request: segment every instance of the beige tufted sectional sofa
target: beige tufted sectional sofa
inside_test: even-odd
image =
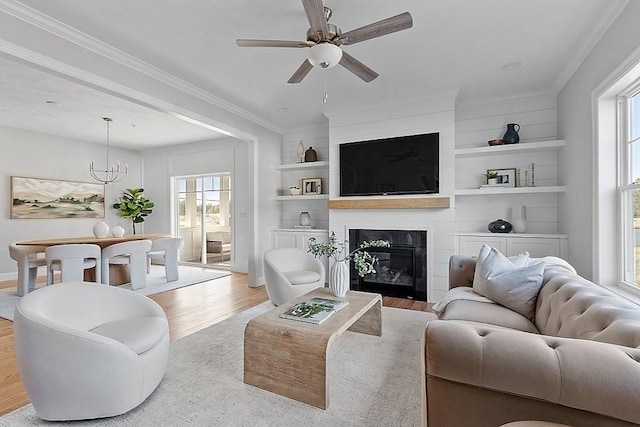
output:
[[[640,426],[640,307],[606,289],[565,270],[545,267],[542,287],[538,295],[533,321],[497,304],[462,299],[449,302],[437,320],[429,322],[426,328],[424,343],[424,422],[430,427],[498,426],[516,420],[543,420],[575,426]],[[450,259],[450,287],[472,287],[476,260],[471,257],[455,256]]]

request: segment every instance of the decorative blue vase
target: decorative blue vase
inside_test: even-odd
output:
[[[504,144],[514,144],[519,142],[519,136],[518,132],[520,129],[520,125],[515,123],[509,123],[511,124],[507,124],[507,129],[502,139],[503,139]]]

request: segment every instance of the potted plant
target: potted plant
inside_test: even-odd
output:
[[[124,191],[118,202],[113,205],[113,209],[119,209],[118,214],[120,217],[132,219],[133,234],[136,234],[135,224],[145,222],[145,217],[152,213],[152,209],[155,205],[143,195],[144,189],[140,188],[131,188]]]
[[[494,185],[499,183],[498,180],[498,176],[499,176],[497,171],[489,170],[484,174],[488,185]]]
[[[344,297],[349,288],[349,273],[348,264],[350,260],[353,260],[354,265],[360,277],[364,277],[366,274],[375,273],[375,265],[378,260],[375,256],[370,254],[366,249],[370,247],[390,247],[389,241],[383,240],[371,240],[362,242],[357,248],[350,252],[348,252],[347,242],[339,242],[336,237],[335,233],[332,231],[327,242],[323,243],[317,242],[315,237],[309,238],[308,252],[312,254],[316,257],[327,256],[334,259],[334,262],[330,269],[329,280],[329,287],[337,297]]]

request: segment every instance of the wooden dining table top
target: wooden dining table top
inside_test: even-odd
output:
[[[153,240],[161,238],[169,237],[169,235],[163,234],[132,234],[119,237],[112,237],[98,238],[91,236],[70,237],[58,238],[54,238],[16,242],[19,245],[44,246],[51,246],[65,244],[96,244],[103,248],[118,243],[137,240]]]

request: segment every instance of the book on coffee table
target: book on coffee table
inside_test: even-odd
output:
[[[348,302],[319,297],[315,297],[296,304],[290,309],[279,316],[282,318],[316,324],[320,324],[334,313],[338,311],[348,304]]]

